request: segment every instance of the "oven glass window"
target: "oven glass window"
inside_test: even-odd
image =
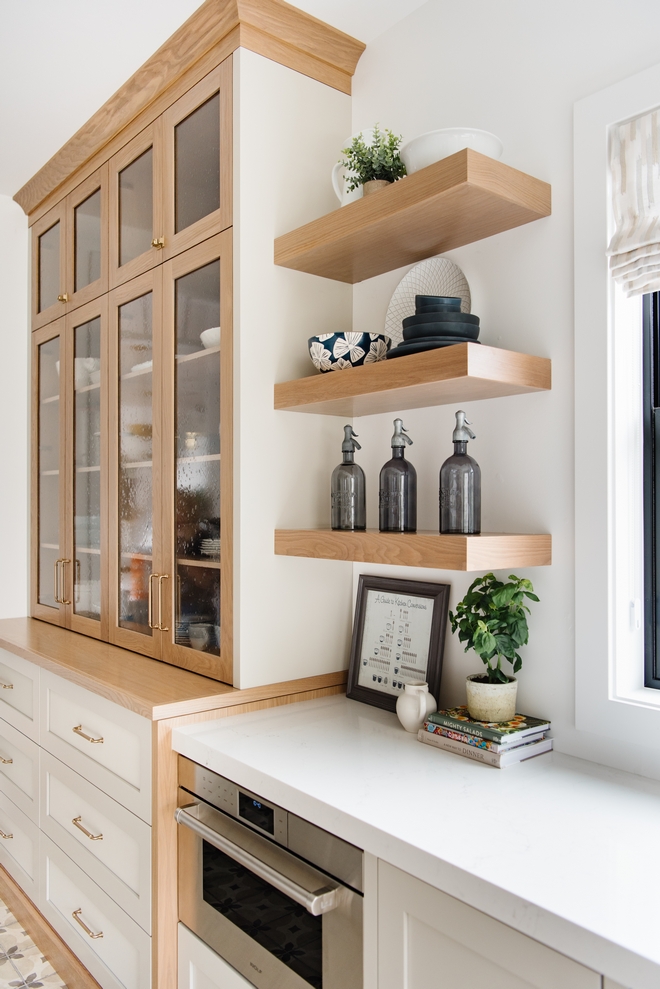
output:
[[[205,901],[276,957],[315,989],[322,989],[322,916],[314,917],[302,907],[223,853],[207,843],[203,841],[203,897]]]

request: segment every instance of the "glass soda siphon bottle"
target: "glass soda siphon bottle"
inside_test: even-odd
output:
[[[476,438],[472,430],[464,412],[459,410],[455,413],[456,425],[452,437],[455,453],[445,461],[440,470],[440,519],[439,532],[445,534],[479,534],[481,530],[481,474],[479,465],[467,452],[467,441]]]
[[[393,456],[383,467],[380,473],[379,500],[379,528],[381,532],[416,532],[417,524],[417,512],[416,469],[405,458],[405,447],[413,442],[406,433],[402,420],[398,417],[394,422],[394,433],[391,443]]]
[[[361,531],[366,529],[365,475],[361,467],[353,462],[355,449],[361,449],[351,425],[345,425],[344,430],[344,439],[342,447],[343,462],[334,469],[331,480],[331,526],[332,530]]]

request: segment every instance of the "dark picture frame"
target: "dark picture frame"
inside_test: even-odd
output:
[[[450,585],[441,583],[378,577],[369,575],[360,575],[358,589],[346,694],[349,698],[395,712],[397,697],[403,693],[402,685],[406,680],[425,679],[429,686],[429,691],[437,701],[439,696],[447,623]],[[392,686],[392,674],[383,672],[383,680],[387,676],[387,686],[379,682],[380,686],[374,689],[360,682],[361,671],[369,666],[369,658],[364,655],[363,643],[366,649],[371,648],[371,643],[364,644],[364,636],[369,610],[378,604],[381,608],[385,606],[397,610],[411,606],[424,608],[424,601],[432,603],[432,612],[430,625],[427,620],[428,647],[425,677],[414,676],[401,672],[397,674],[397,689]],[[405,656],[403,662],[396,660],[396,644],[399,640],[395,638],[391,647],[395,652],[385,654],[388,660],[380,659],[384,671],[387,660],[391,663],[393,669],[405,667]],[[390,646],[387,640],[379,649],[389,650]],[[372,591],[377,593],[376,599],[369,597]],[[412,599],[420,599],[419,605]],[[385,640],[388,633],[382,633]]]

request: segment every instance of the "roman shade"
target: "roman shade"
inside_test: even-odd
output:
[[[612,126],[609,137],[610,172],[612,205],[615,227],[607,252],[612,275],[622,286],[628,297],[660,290],[660,107],[638,117]]]

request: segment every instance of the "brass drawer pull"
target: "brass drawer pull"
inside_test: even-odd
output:
[[[82,730],[82,725],[80,725],[73,727],[72,731],[89,742],[93,744],[104,743],[104,737],[94,738],[87,734]]]
[[[0,764],[7,765],[13,764],[13,758],[8,758],[8,759],[1,756],[0,757]]]
[[[3,839],[11,839],[13,838],[13,834],[8,834],[3,831],[0,828],[0,837]]]
[[[72,912],[72,916],[76,922],[80,925],[88,936],[92,939],[98,939],[103,937],[103,932],[94,933],[85,923],[80,916],[83,908],[78,908]]]
[[[148,627],[153,630],[157,630],[159,627],[153,620],[153,599],[152,582],[154,579],[158,579],[159,575],[155,573],[151,573],[148,580]]]
[[[2,682],[0,685],[3,689],[13,689],[15,685],[11,684]]]
[[[95,840],[94,841],[103,839],[103,834],[99,834],[95,835],[88,831],[81,823],[82,818],[79,816],[71,820],[72,824],[78,828],[81,832],[91,840]]]

